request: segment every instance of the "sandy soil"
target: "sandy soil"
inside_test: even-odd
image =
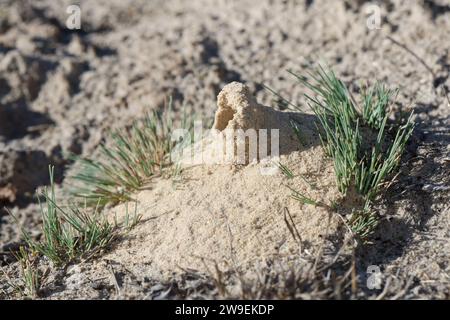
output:
[[[62,187],[71,163],[65,159],[68,152],[90,156],[111,129],[128,125],[150,108],[160,108],[169,94],[173,96],[176,111],[183,105],[202,117],[212,119],[216,110],[216,97],[224,85],[233,81],[244,82],[260,103],[283,109],[283,104],[261,85],[267,85],[308,110],[302,95],[304,91],[285,70],[304,72],[316,61],[326,61],[357,95],[362,82],[380,80],[400,89],[395,117],[414,109],[418,125],[407,151],[397,183],[389,189],[379,209],[384,218],[372,245],[356,252],[357,297],[412,298],[449,298],[450,294],[450,132],[450,4],[446,0],[381,1],[381,29],[369,29],[367,25],[369,1],[177,1],[79,1],[82,12],[82,30],[70,31],[66,27],[68,1],[38,1],[1,1],[0,6],[0,203],[18,216],[20,223],[38,237],[40,220],[34,191],[48,182],[47,165],[56,164],[56,180]],[[276,218],[285,203],[281,196],[282,175],[269,181],[252,178],[255,167],[251,166],[228,174],[229,168],[194,168],[186,172],[186,180],[175,190],[169,180],[154,181],[154,187],[138,196],[147,199],[160,196],[160,210],[153,212],[150,202],[145,202],[146,218],[132,233],[109,252],[95,260],[53,272],[43,291],[43,298],[138,298],[217,297],[221,294],[211,277],[190,269],[202,269],[202,265],[189,258],[192,252],[186,242],[177,243],[172,235],[190,236],[183,223],[195,205],[222,210],[232,226],[237,213],[251,205],[252,214],[244,217],[249,238],[239,246],[256,246],[254,235],[263,235],[261,251],[290,235]],[[322,252],[325,263],[333,260],[342,245],[339,229],[320,242],[324,226],[310,208],[302,208],[312,218],[305,221],[291,209],[300,226],[318,223],[317,234],[308,235],[311,245],[304,248],[299,261],[283,263],[270,257],[247,268],[250,275],[282,271],[286,265],[295,268],[313,264],[317,252]],[[327,272],[341,276],[348,269],[347,251],[331,269],[326,269],[312,280],[304,276],[299,297],[338,298],[353,295],[348,288],[342,290],[342,296],[316,289],[315,285],[332,287]],[[20,244],[18,229],[4,209],[0,211],[0,265],[17,276],[17,265],[9,251]],[[237,181],[237,189],[245,183],[252,187],[242,191],[238,199],[251,199],[247,201],[234,201],[213,203],[207,196],[225,192]],[[378,265],[383,273],[384,291],[368,290],[365,285],[368,265]],[[225,219],[219,218],[211,223],[224,241],[229,238]],[[187,258],[163,252],[157,244],[165,242],[172,249],[185,250]],[[188,201],[194,188],[206,196],[198,203]],[[203,178],[217,181],[215,190],[203,185]],[[304,159],[294,152],[285,160],[294,163]],[[193,240],[195,244],[215,241],[204,235]],[[314,153],[322,153],[316,145],[307,151],[314,160]],[[313,160],[308,165],[314,172],[322,163]],[[265,210],[273,212],[273,220],[262,214]],[[0,289],[7,288],[6,279],[1,277]],[[166,261],[153,269],[153,260]],[[246,255],[238,247],[238,252],[247,263]],[[231,277],[229,286],[240,284]],[[166,230],[168,241],[158,229]],[[206,221],[200,213],[198,223]],[[136,258],[130,265],[128,256]],[[153,243],[152,233],[158,234]],[[160,220],[149,219],[161,215]]]

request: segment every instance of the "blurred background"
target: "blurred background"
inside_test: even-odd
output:
[[[37,188],[48,183],[48,163],[56,165],[56,181],[61,184],[71,164],[66,158],[67,153],[90,155],[111,129],[126,126],[152,108],[162,108],[167,97],[172,96],[176,111],[184,106],[200,117],[209,119],[214,115],[216,95],[227,82],[238,81],[246,83],[261,103],[283,109],[287,106],[264,88],[263,84],[277,90],[287,98],[299,104],[303,103],[302,90],[285,70],[290,69],[300,73],[320,62],[328,64],[356,94],[363,83],[381,80],[401,90],[396,106],[399,114],[414,109],[419,125],[414,142],[422,147],[413,151],[423,157],[421,164],[411,169],[413,192],[422,193],[421,185],[448,178],[449,129],[450,47],[450,2],[446,0],[388,0],[384,1],[296,0],[273,1],[241,0],[237,1],[127,0],[90,1],[20,0],[0,1],[0,252],[16,245],[19,234],[3,206],[16,214],[23,225],[32,230],[39,222],[35,192]],[[432,199],[425,198],[424,206],[431,206]]]

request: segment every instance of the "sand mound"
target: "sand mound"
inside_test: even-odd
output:
[[[143,215],[143,220],[131,233],[131,237],[120,245],[109,257],[115,261],[138,265],[141,273],[143,264],[148,266],[147,272],[170,273],[185,268],[204,270],[206,265],[216,262],[223,268],[240,266],[277,255],[291,255],[319,243],[326,230],[330,216],[330,232],[336,231],[338,223],[324,208],[301,204],[290,197],[289,186],[314,199],[327,203],[338,200],[339,194],[336,188],[332,164],[325,158],[313,126],[310,115],[282,112],[257,104],[244,85],[232,82],[220,93],[214,127],[221,130],[228,128],[280,128],[280,145],[288,145],[293,148],[295,138],[287,124],[293,118],[301,128],[303,144],[295,143],[296,149],[281,155],[280,160],[298,175],[290,180],[280,172],[272,175],[261,175],[261,163],[255,161],[246,166],[224,165],[198,165],[185,168],[181,182],[175,183],[171,180],[157,178],[149,188],[135,195],[139,202],[139,210]],[[286,209],[290,212],[301,237],[301,246],[289,231],[285,219]],[[118,214],[124,214],[124,204],[116,209]],[[206,145],[212,147],[211,140]]]

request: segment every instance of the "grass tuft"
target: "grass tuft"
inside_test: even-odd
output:
[[[78,258],[88,258],[108,246],[116,236],[115,226],[107,221],[97,208],[93,210],[86,208],[81,209],[77,206],[73,205],[63,207],[58,204],[55,194],[55,190],[53,176],[54,169],[51,165],[49,168],[50,178],[50,187],[44,189],[39,199],[40,207],[43,223],[43,240],[39,241],[34,241],[28,232],[22,229],[22,234],[24,238],[31,250],[45,256],[57,265],[64,265]]]
[[[88,205],[104,207],[108,203],[115,204],[119,202],[132,200],[130,193],[139,189],[153,176],[161,173],[163,169],[171,164],[170,154],[178,141],[172,141],[173,122],[171,117],[172,103],[169,99],[169,106],[163,112],[153,111],[147,114],[143,120],[135,122],[130,130],[119,130],[113,134],[111,144],[101,144],[99,157],[93,158],[74,158],[80,165],[78,172],[71,177],[76,184],[71,193],[75,198],[86,200]],[[188,127],[186,115],[182,121],[183,128]]]
[[[333,161],[337,185],[340,192],[345,196],[350,188],[354,189],[364,198],[364,208],[354,212],[350,220],[353,232],[364,238],[368,237],[374,230],[379,219],[369,208],[385,185],[389,182],[398,166],[406,145],[414,129],[414,125],[411,114],[405,124],[396,127],[387,125],[388,113],[388,107],[391,101],[397,94],[399,90],[390,90],[385,86],[378,83],[370,89],[364,89],[362,93],[362,106],[358,108],[356,103],[343,82],[331,70],[327,71],[321,66],[314,71],[308,73],[308,77],[301,76],[289,71],[293,75],[304,85],[312,91],[314,95],[305,94],[309,106],[317,116],[321,142],[326,153]],[[301,202],[317,205],[314,201],[293,191],[295,198]],[[372,136],[376,136],[371,149],[366,147]],[[396,131],[393,140],[388,131]],[[298,131],[294,126],[294,131],[297,135]]]
[[[365,209],[353,212],[350,218],[349,223],[352,232],[362,239],[368,239],[375,229],[379,223],[379,219],[376,214],[372,211]]]

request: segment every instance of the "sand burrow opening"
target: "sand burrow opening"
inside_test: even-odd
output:
[[[220,104],[221,106],[217,111],[215,117],[213,128],[222,131],[227,127],[229,123],[233,118],[236,112],[228,103],[226,99],[226,97],[222,97],[222,100]]]

